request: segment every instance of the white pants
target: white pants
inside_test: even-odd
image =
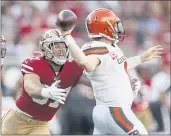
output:
[[[144,126],[138,119],[132,111],[130,107],[109,107],[111,108],[101,105],[96,105],[93,110],[94,131],[93,134],[93,135],[100,134],[124,134],[135,135],[139,134],[144,135],[148,135],[148,133]]]

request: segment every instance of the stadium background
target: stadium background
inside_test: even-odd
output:
[[[97,8],[108,8],[114,11],[120,18],[126,31],[126,36],[123,42],[119,43],[119,44],[126,56],[133,56],[140,53],[149,47],[154,45],[161,44],[165,49],[164,56],[160,59],[151,61],[140,66],[136,70],[143,84],[141,91],[138,96],[136,96],[133,108],[135,112],[144,124],[150,133],[170,134],[170,100],[170,88],[169,92],[166,86],[170,86],[170,76],[169,72],[170,62],[170,35],[171,31],[170,26],[170,17],[171,9],[169,1],[2,1],[1,6],[1,19],[2,32],[7,42],[7,55],[4,62],[4,68],[2,72],[1,86],[2,98],[2,115],[13,105],[20,92],[22,76],[20,70],[20,63],[26,58],[31,56],[35,50],[38,50],[38,42],[40,37],[44,31],[51,28],[55,28],[56,15],[63,9],[69,9],[75,12],[78,17],[77,25],[73,31],[73,35],[77,42],[80,46],[90,40],[87,36],[85,25],[85,20],[88,14],[93,10]],[[65,105],[59,110],[55,117],[50,123],[50,129],[53,134],[92,134],[93,124],[91,114],[95,103],[92,91],[82,86],[78,86],[76,89],[75,87],[67,100]],[[163,130],[160,122],[159,128],[152,112],[159,113],[159,109],[153,104],[160,103],[162,113],[163,125]],[[157,113],[157,120],[160,120],[160,115]],[[163,95],[159,95],[161,91],[164,91]],[[163,73],[168,69],[168,73]]]

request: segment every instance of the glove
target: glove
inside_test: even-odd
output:
[[[139,91],[141,88],[141,83],[139,79],[137,78],[135,78],[131,80],[132,89],[135,94],[137,95]]]
[[[65,89],[57,88],[58,87],[59,87],[60,80],[59,80],[55,82],[49,87],[50,86],[46,86],[46,88],[43,88],[41,92],[41,96],[45,98],[49,98],[53,100],[57,101],[62,104],[64,104],[65,99],[66,97],[66,93]]]

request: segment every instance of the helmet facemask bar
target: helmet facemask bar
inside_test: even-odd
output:
[[[120,19],[118,18],[114,26],[114,30],[115,32],[114,31],[113,36],[116,40],[123,41],[124,40],[125,32],[122,24]]]
[[[125,32],[121,22],[119,18],[117,18],[116,22],[113,27],[112,25],[107,19],[107,22],[110,27],[113,31],[113,35],[112,33],[113,37],[114,38],[110,38],[113,40],[118,41],[123,41],[124,40]]]
[[[64,60],[68,59],[68,54],[66,53],[69,53],[68,48],[65,43],[66,42],[57,42],[55,41],[49,44],[49,48],[52,50],[54,57],[58,58],[62,60]],[[63,45],[62,44],[64,45],[65,46],[60,49],[59,44]]]
[[[53,62],[58,65],[63,65],[65,63],[69,56],[69,49],[65,43],[65,42],[60,41],[56,41],[48,42],[45,41],[42,46],[44,47],[42,48],[45,48],[43,53],[44,53],[45,58]],[[58,53],[62,51],[55,51],[59,43],[64,43],[65,47],[65,52],[64,56],[63,56],[60,58],[61,57],[56,54],[60,54]]]

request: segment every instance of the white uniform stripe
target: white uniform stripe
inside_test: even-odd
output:
[[[33,71],[33,68],[27,65],[23,64],[22,65],[22,66],[28,69]]]
[[[31,73],[31,72],[24,70],[26,69],[21,69],[21,72],[28,73],[26,74],[30,73]]]

